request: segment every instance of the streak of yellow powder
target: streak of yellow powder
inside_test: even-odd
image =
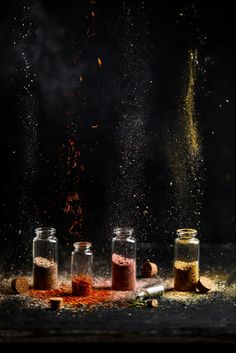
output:
[[[190,151],[193,156],[198,156],[200,151],[200,145],[198,133],[197,128],[196,118],[195,105],[195,91],[196,81],[197,59],[197,50],[189,50],[188,57],[188,74],[186,90],[184,97],[184,105],[183,103],[184,112],[186,115],[186,130],[187,140],[189,145]]]
[[[102,65],[102,61],[100,57],[98,57],[97,61],[100,68]]]

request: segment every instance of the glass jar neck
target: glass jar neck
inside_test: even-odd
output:
[[[35,231],[36,236],[40,238],[47,238],[51,236],[55,236],[56,232],[56,229],[55,228],[47,227],[43,227],[39,228],[36,228]]]
[[[125,228],[115,228],[113,232],[117,238],[121,239],[125,239],[133,235],[134,231],[133,228],[123,227]]]
[[[177,233],[177,236],[181,239],[189,239],[193,238],[197,236],[197,230],[189,228],[184,228],[182,229],[178,229],[176,233]]]
[[[90,250],[92,244],[90,243],[92,242],[77,242],[73,244],[74,247],[76,251],[83,251]]]

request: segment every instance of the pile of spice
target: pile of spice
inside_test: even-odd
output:
[[[57,275],[58,269],[57,270],[57,265],[52,259],[51,261],[43,257],[35,257],[33,263],[33,285],[34,289],[48,290],[57,288]]]
[[[72,293],[73,295],[82,296],[87,296],[91,294],[92,290],[92,278],[88,276],[82,275],[77,275],[72,277]]]
[[[112,257],[112,289],[114,290],[127,291],[131,291],[135,290],[136,286],[136,263],[134,259],[128,258],[122,256],[117,254],[113,254]]]
[[[71,287],[69,284],[62,283],[58,289],[54,290],[37,290],[33,289],[28,292],[29,296],[35,299],[41,300],[43,304],[50,305],[50,298],[63,298],[63,302],[65,307],[73,307],[77,308],[82,306],[83,307],[96,307],[101,305],[106,306],[112,306],[114,303],[125,304],[129,298],[130,292],[117,292],[107,288],[106,289],[98,288],[91,288],[91,293],[87,296],[77,296],[72,294]]]
[[[181,261],[175,261],[174,266],[174,289],[181,291],[190,291],[195,290],[197,282],[198,282],[199,278],[199,265],[198,261],[189,262]]]

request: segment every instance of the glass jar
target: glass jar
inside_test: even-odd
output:
[[[115,236],[112,240],[112,290],[129,291],[134,291],[136,287],[136,241],[133,235],[134,230],[131,228],[115,228],[114,231]]]
[[[36,228],[35,231],[36,236],[33,240],[33,289],[43,290],[56,289],[58,284],[58,241],[55,235],[56,232],[55,228],[42,227],[44,228]]]
[[[174,289],[181,291],[190,291],[194,290],[198,281],[199,277],[199,259],[200,241],[196,238],[197,234],[197,230],[193,229],[186,228],[177,230],[177,234],[178,238],[175,239],[175,244],[174,267]]]
[[[72,291],[73,295],[82,296],[86,296],[91,294],[92,288],[92,280],[93,272],[92,268],[93,264],[93,253],[91,249],[91,242],[77,242],[73,244],[74,248],[71,257],[71,264],[72,286]]]

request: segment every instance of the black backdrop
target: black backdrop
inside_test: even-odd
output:
[[[127,43],[124,38],[127,30],[131,31],[130,38],[135,41],[145,66],[140,74],[134,63],[133,81],[136,74],[139,87],[142,91],[141,80],[152,81],[143,110],[145,114],[145,152],[140,152],[144,166],[143,179],[146,185],[142,201],[148,206],[148,217],[137,222],[140,241],[170,243],[177,228],[185,225],[179,221],[178,213],[172,217],[169,211],[174,201],[170,185],[172,181],[165,151],[165,143],[173,131],[167,131],[168,120],[176,119],[183,86],[187,51],[191,47],[198,47],[201,68],[197,93],[197,111],[199,132],[202,138],[204,166],[202,209],[199,228],[201,241],[226,243],[235,241],[235,136],[234,95],[235,67],[233,21],[233,8],[229,1],[221,2],[203,1],[143,1],[143,8],[140,14],[139,1],[134,5],[117,1],[52,1],[17,2],[9,0],[1,12],[1,53],[0,62],[1,94],[1,225],[0,232],[1,250],[5,259],[15,259],[24,254],[29,258],[34,228],[39,225],[56,226],[61,243],[70,247],[75,239],[91,239],[97,247],[103,248],[109,241],[112,226],[119,225],[119,211],[113,223],[113,208],[123,187],[116,180],[119,161],[119,125],[122,84],[121,78],[126,69],[122,57]],[[68,229],[71,219],[64,212],[67,192],[75,189],[79,191],[84,220],[81,235],[69,234]],[[78,164],[84,166],[84,173],[77,164],[76,173],[81,173],[79,188],[74,186],[74,175],[68,174],[68,139],[75,140],[81,153]],[[131,6],[131,21],[135,24],[133,32],[125,17]],[[98,57],[103,62],[100,67]],[[186,226],[195,227],[194,223]]]

